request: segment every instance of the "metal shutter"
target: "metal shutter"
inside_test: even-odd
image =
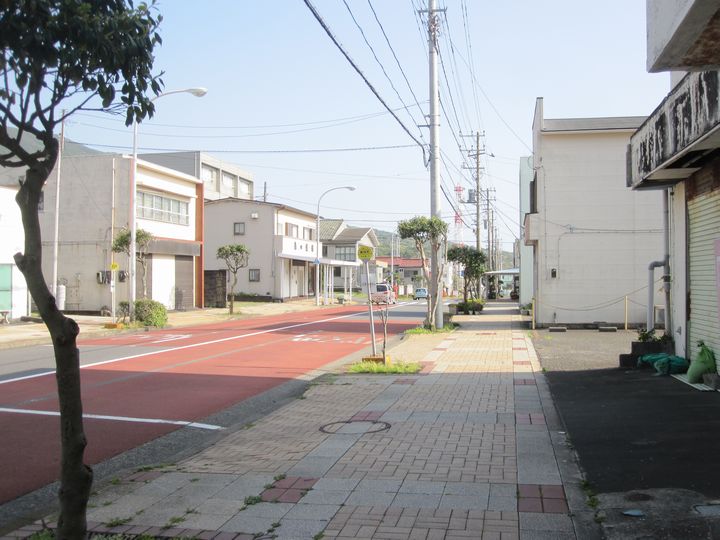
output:
[[[697,196],[688,201],[688,246],[690,305],[688,354],[692,359],[696,358],[698,351],[697,342],[701,340],[714,351],[716,358],[720,358],[720,325],[718,309],[718,280],[720,276],[716,276],[716,268],[715,241],[720,239],[720,189]]]
[[[175,296],[176,310],[185,310],[194,308],[194,264],[192,256],[177,255],[175,258]]]

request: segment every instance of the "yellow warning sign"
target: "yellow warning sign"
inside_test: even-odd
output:
[[[372,247],[368,246],[360,245],[357,254],[359,259],[365,261],[372,260],[374,251]]]

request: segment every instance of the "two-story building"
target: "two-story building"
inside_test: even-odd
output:
[[[27,286],[23,275],[17,267],[14,260],[14,254],[24,251],[24,232],[20,210],[15,200],[18,188],[0,186],[0,322],[20,318],[29,314],[29,303]]]
[[[720,8],[715,0],[682,0],[667,2],[647,1],[647,67],[650,72],[671,71],[671,91],[629,140],[627,184],[637,193],[654,192],[663,198],[663,207],[657,209],[658,218],[664,218],[666,236],[665,249],[655,257],[659,274],[664,274],[666,293],[663,303],[669,303],[667,332],[674,338],[676,354],[695,359],[699,350],[697,345],[701,340],[720,358],[720,70],[720,40],[718,32]]]
[[[228,198],[206,201],[205,209],[206,249],[207,254],[205,268],[209,278],[217,281],[217,275],[221,275],[220,281],[229,282],[225,262],[214,257],[218,248],[224,245],[243,244],[249,249],[248,267],[239,272],[236,292],[281,301],[315,296],[315,272],[319,265],[322,278],[335,267],[354,266],[355,262],[323,256],[321,243],[318,257],[318,240],[316,236],[316,215],[284,204]],[[212,305],[224,305],[223,293],[217,295]],[[325,288],[325,279],[321,279],[321,291]]]
[[[322,219],[320,223],[320,239],[322,243],[322,255],[327,258],[352,263],[351,265],[333,267],[333,290],[341,290],[346,293],[352,290],[362,290],[364,281],[362,275],[362,261],[357,257],[358,247],[363,246],[371,247],[376,251],[379,244],[375,231],[368,227],[356,227],[348,226],[342,219]],[[382,269],[378,270],[377,258],[370,261],[371,283],[382,282]]]
[[[659,192],[630,192],[625,186],[626,148],[632,134],[645,121],[641,117],[546,119],[543,112],[543,98],[537,98],[533,125],[533,178],[530,184],[530,209],[524,219],[524,242],[533,248],[532,264],[536,322],[540,327],[556,324],[581,325],[602,321],[611,324],[623,324],[627,318],[630,325],[645,325],[648,288],[654,292],[658,285],[647,281],[647,264],[662,254],[662,221],[659,210],[663,206]],[[654,303],[662,307],[661,295],[655,294]],[[528,263],[527,259],[521,259],[522,266]]]
[[[58,282],[66,287],[65,310],[75,312],[95,312],[111,308],[113,303],[112,282],[115,282],[114,304],[128,300],[130,283],[126,279],[129,262],[126,254],[112,252],[113,239],[124,229],[128,230],[130,221],[130,188],[133,171],[132,157],[127,155],[95,153],[90,155],[65,155],[62,159],[60,182],[57,270]],[[162,303],[169,309],[188,309],[202,306],[202,248],[203,184],[198,178],[143,160],[138,160],[135,199],[137,211],[137,228],[148,231],[154,237],[147,250],[147,296]],[[43,272],[48,280],[52,274],[54,243],[57,173],[56,169],[49,177],[45,187],[40,219],[43,241]],[[136,298],[143,298],[142,267],[138,264],[136,277]],[[118,271],[113,274],[111,268],[114,262],[118,264]]]

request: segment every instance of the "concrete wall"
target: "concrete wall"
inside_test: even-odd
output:
[[[675,185],[672,190],[669,207],[670,215],[670,253],[671,275],[671,322],[675,339],[676,354],[684,357],[689,355],[687,348],[687,298],[686,294],[687,288],[687,227],[686,184],[682,182]]]
[[[649,262],[662,258],[662,229],[661,194],[657,192],[640,192],[628,190],[625,184],[625,153],[631,132],[588,131],[569,133],[540,133],[540,150],[535,149],[538,166],[538,241],[535,253],[537,320],[542,326],[556,323],[579,324],[600,321],[619,323],[624,321],[624,296],[629,295],[629,321],[641,325],[645,319],[647,268]],[[656,303],[663,304],[658,294]]]
[[[27,286],[24,277],[15,264],[13,257],[15,253],[24,252],[24,232],[19,208],[15,201],[17,189],[0,187],[0,264],[12,265],[11,279],[12,283],[11,304],[11,312],[8,317],[14,319],[28,315],[28,301]]]
[[[717,67],[717,21],[712,19],[718,10],[717,0],[647,0],[646,7],[647,19],[647,71],[654,72],[685,68],[698,69],[706,69],[710,67]]]

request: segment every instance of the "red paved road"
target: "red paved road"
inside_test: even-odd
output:
[[[107,346],[110,352],[116,346],[135,346],[129,358],[84,367],[82,371],[84,414],[172,421],[199,421],[210,415],[365,347],[370,344],[367,317],[346,317],[351,314],[364,312],[361,308],[347,307],[201,326],[80,341],[80,346]],[[3,438],[0,451],[0,504],[50,483],[57,477],[59,458],[58,417],[0,411],[0,432]],[[143,421],[131,422],[114,419],[86,419],[88,442],[86,462],[94,464],[177,429],[177,425]],[[51,374],[39,377],[0,384],[0,407],[38,411],[57,411],[55,379]],[[418,319],[405,318],[393,323],[392,318],[387,331],[393,335],[418,323]],[[162,352],[149,351],[148,347],[166,347]],[[382,336],[381,327],[376,325],[377,337]]]

